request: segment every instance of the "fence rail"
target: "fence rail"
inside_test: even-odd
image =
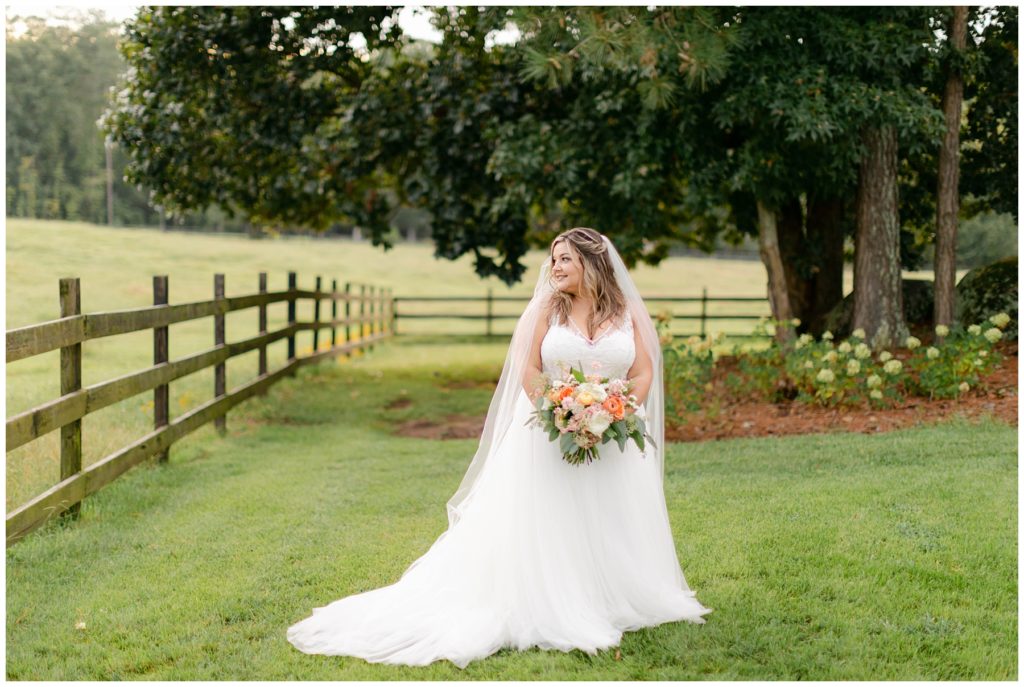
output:
[[[6,434],[8,452],[55,430],[60,430],[60,482],[6,514],[8,547],[55,516],[78,516],[81,501],[148,457],[158,456],[161,463],[167,462],[171,444],[212,420],[220,434],[226,432],[226,414],[231,408],[306,365],[331,356],[373,349],[374,344],[393,335],[393,297],[390,290],[364,285],[345,284],[342,292],[334,279],[330,291],[322,290],[321,277],[316,277],[316,289],[298,289],[296,272],[289,272],[287,291],[266,292],[266,273],[259,273],[259,293],[228,298],[224,296],[224,275],[214,275],[214,300],[167,305],[168,277],[159,275],[153,278],[153,306],[118,311],[82,314],[80,303],[80,284],[77,278],[60,279],[61,319],[6,331],[8,363],[60,349],[61,396],[7,419]],[[154,392],[154,431],[82,470],[82,418],[101,409],[150,390]],[[154,339],[154,366],[82,388],[82,344],[95,339],[152,329]],[[214,398],[170,422],[168,410],[169,382],[211,367],[214,371]],[[207,317],[214,317],[214,347],[170,362],[168,325]],[[226,387],[226,360],[258,348],[260,357],[257,377],[229,391]],[[227,344],[225,314],[258,307],[259,333],[255,336]],[[288,304],[288,325],[274,331],[267,331],[266,305],[284,301]],[[267,345],[283,339],[288,341],[287,362],[275,370],[267,371]],[[313,354],[297,358],[294,339],[299,331],[313,331]],[[299,299],[313,299],[314,313],[312,321],[297,321],[296,304]],[[330,347],[320,351],[320,332],[330,328]],[[321,301],[331,302],[330,319],[321,319]],[[338,317],[338,302],[344,302],[344,317]],[[339,343],[339,329],[345,336]]]
[[[394,296],[392,333],[400,335],[399,324],[400,320],[452,319],[485,322],[485,335],[493,337],[495,321],[517,320],[521,313],[500,314],[494,311],[494,303],[510,302],[527,303],[530,297],[510,296],[493,296],[493,290],[488,289],[486,296]],[[686,337],[694,334],[707,335],[707,324],[712,321],[744,321],[761,319],[767,313],[709,313],[708,304],[729,303],[760,303],[768,306],[769,302],[766,297],[748,296],[724,297],[709,297],[705,287],[701,296],[674,297],[668,296],[643,297],[646,304],[700,304],[699,313],[672,314],[673,319],[699,322],[699,332],[673,333],[677,337]],[[442,303],[465,302],[483,304],[482,312],[411,312],[404,307],[412,304],[433,302]],[[729,333],[728,336],[735,338],[751,338],[756,335],[748,333]],[[471,335],[480,332],[459,332],[458,334]],[[457,332],[445,332],[450,335]]]

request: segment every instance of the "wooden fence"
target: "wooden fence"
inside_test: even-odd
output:
[[[7,514],[7,546],[56,516],[77,518],[82,500],[152,455],[166,464],[171,444],[212,420],[221,435],[226,431],[226,412],[235,405],[265,390],[285,376],[293,375],[300,366],[359,349],[372,350],[375,343],[392,335],[393,299],[390,291],[347,282],[341,292],[333,279],[330,290],[323,290],[321,277],[316,277],[315,290],[298,289],[296,272],[288,272],[288,290],[268,293],[266,273],[259,273],[259,293],[225,298],[223,274],[214,275],[214,298],[209,301],[168,305],[168,277],[153,277],[153,307],[87,314],[81,313],[79,279],[60,279],[60,319],[7,331],[7,363],[60,349],[60,397],[7,419],[6,448],[8,452],[50,432],[60,429],[60,482]],[[150,390],[154,392],[154,431],[82,470],[82,418],[90,413]],[[82,388],[82,344],[89,340],[151,329],[153,333],[153,367]],[[169,422],[169,382],[210,367],[214,367],[214,398]],[[212,316],[215,347],[174,361],[168,360],[169,325]],[[226,388],[226,360],[257,348],[259,352],[258,376],[228,392]],[[226,343],[225,314],[258,307],[259,335],[241,341]],[[288,326],[267,332],[267,304],[287,301]],[[287,363],[272,371],[267,370],[267,345],[287,338]],[[313,330],[313,354],[296,358],[296,332]],[[298,299],[313,299],[313,321],[300,322],[295,318]],[[320,331],[329,328],[331,347],[319,351]],[[330,319],[321,319],[321,301],[330,301]],[[344,317],[338,318],[338,303],[344,303]],[[353,337],[352,327],[358,327],[359,337]]]
[[[495,336],[494,323],[500,320],[517,320],[521,314],[521,307],[517,313],[501,314],[495,313],[495,304],[506,302],[528,303],[530,297],[508,296],[493,296],[493,290],[488,289],[486,296],[394,296],[392,333],[396,335],[400,333],[399,320],[450,319],[483,321],[485,336]],[[696,334],[706,336],[708,322],[735,320],[758,320],[770,313],[751,313],[747,312],[720,314],[708,313],[708,304],[727,303],[758,303],[768,307],[769,301],[764,297],[709,297],[706,288],[702,288],[702,296],[682,297],[644,297],[644,301],[656,312],[658,305],[670,306],[674,304],[699,304],[699,313],[673,314],[673,319],[699,322],[699,331],[673,334],[679,338]],[[418,303],[451,303],[455,302],[480,303],[483,307],[477,312],[419,312],[407,306]],[[748,333],[728,333],[729,338],[750,338],[755,335]],[[445,331],[447,335],[474,335],[480,332],[459,332]],[[503,332],[501,336],[508,336],[512,332]]]

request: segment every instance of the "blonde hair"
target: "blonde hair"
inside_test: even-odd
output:
[[[593,307],[586,324],[589,331],[594,331],[607,320],[626,314],[626,300],[614,276],[614,270],[601,234],[593,229],[585,227],[576,227],[560,233],[552,242],[549,251],[553,265],[555,245],[563,241],[570,251],[580,259],[581,267],[580,293],[592,299]],[[567,324],[572,308],[572,296],[556,288],[551,296],[547,311],[549,315],[557,313],[559,324]]]

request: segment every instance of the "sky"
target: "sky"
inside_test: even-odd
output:
[[[40,16],[52,18],[70,13],[74,14],[92,9],[102,9],[109,18],[116,21],[123,21],[133,16],[139,6],[146,3],[99,0],[80,2],[52,2],[45,0],[6,0],[5,5],[5,16]],[[422,11],[421,6],[407,5],[402,10],[399,16],[399,23],[405,33],[411,37],[436,42],[440,42],[440,34],[431,26],[426,13]],[[183,3],[148,3],[152,4],[169,4],[178,5]],[[250,4],[248,3],[229,3],[233,4]],[[53,19],[53,23],[62,23]],[[274,3],[278,4],[294,4],[292,3]]]

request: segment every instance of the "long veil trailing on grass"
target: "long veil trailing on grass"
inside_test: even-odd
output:
[[[476,486],[489,458],[500,444],[511,423],[517,398],[524,390],[524,380],[534,332],[554,289],[551,273],[551,260],[545,258],[531,299],[515,327],[501,375],[489,407],[478,448],[458,489],[447,503],[449,529],[457,523],[461,515],[461,508]],[[659,475],[664,476],[664,417],[663,362],[658,336],[650,315],[621,257],[607,236],[602,237],[618,285],[626,299],[628,312],[633,317],[641,342],[652,364],[653,376],[645,407],[648,432],[655,441],[646,452],[648,459],[656,461]]]

